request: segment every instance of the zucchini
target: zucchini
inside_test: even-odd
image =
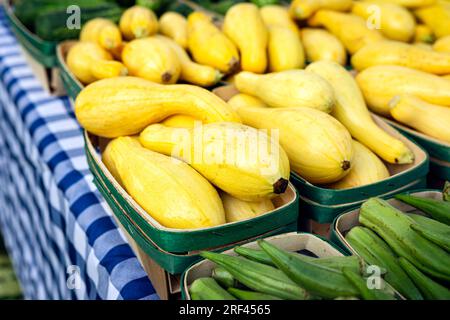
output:
[[[412,206],[430,215],[432,218],[448,225],[450,225],[450,202],[446,201],[419,197],[406,194],[400,194],[395,196],[395,198]]]
[[[250,1],[259,7],[261,7],[269,5],[278,5],[279,3],[279,1],[277,0],[252,0]]]
[[[63,9],[56,9],[40,13],[37,18],[35,27],[36,33],[41,39],[52,41],[62,41],[62,40],[78,38],[81,29],[71,29],[67,28],[66,23],[68,16],[65,8]],[[123,11],[119,6],[113,3],[101,3],[103,4],[89,5],[81,7],[81,25],[94,18],[100,17],[109,19],[115,22],[119,21],[121,15]]]
[[[199,278],[194,281],[189,288],[189,292],[191,296],[192,300],[236,300],[236,298],[229,293],[224,289],[212,278],[208,277]]]
[[[450,292],[448,289],[436,282],[426,276],[411,263],[407,259],[400,257],[399,262],[401,266],[421,291],[426,299],[431,300],[450,300]]]
[[[107,0],[40,0],[16,0],[14,3],[14,12],[16,16],[29,30],[34,31],[34,24],[38,15],[42,13],[54,10],[66,10],[68,6],[74,5],[81,6],[79,7],[98,5],[107,2]]]

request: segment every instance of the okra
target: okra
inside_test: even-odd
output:
[[[396,255],[388,245],[377,235],[371,230],[364,227],[358,226],[353,228],[347,233],[346,238],[347,241],[351,246],[368,264],[378,266],[387,270],[385,277],[384,277],[386,281],[405,297],[412,300],[424,300],[420,292],[402,268],[398,265]]]
[[[442,233],[435,230],[431,230],[427,228],[422,225],[416,223],[411,225],[411,228],[425,238],[429,240],[443,248],[448,251],[450,251],[450,232],[446,232]]]
[[[313,263],[321,265],[326,266],[333,269],[340,270],[344,267],[352,268],[356,272],[363,272],[365,268],[364,263],[356,256],[334,256],[317,258],[304,255],[302,255],[303,258],[309,260]],[[263,250],[260,250],[243,247],[237,247],[233,250],[240,255],[251,260],[273,266],[275,266],[274,262],[270,258]],[[293,252],[292,251],[292,256],[296,257],[300,254]]]
[[[212,278],[205,277],[203,278],[199,278],[194,281],[191,285],[189,289],[190,297],[191,295],[192,300],[236,300],[236,298],[229,293],[224,289]]]
[[[266,265],[240,257],[229,256],[229,255],[210,252],[202,252],[201,256],[211,261],[224,268],[240,283],[253,290],[278,297],[282,299],[291,300],[305,300],[311,298],[308,292],[304,289],[295,283],[281,271],[271,266]]]
[[[310,262],[310,260],[302,258],[302,256],[294,257],[290,253],[279,248],[265,241],[261,240],[257,242],[261,248],[267,253],[277,266],[281,270],[287,275],[296,283],[312,293],[324,298],[332,298],[350,296],[354,296],[359,294],[358,290],[348,281],[341,271],[338,271],[328,267],[318,265]]]
[[[410,262],[406,259],[400,256],[399,261],[401,266],[411,278],[421,291],[426,299],[431,300],[450,300],[450,290],[426,276]]]
[[[240,300],[281,300],[281,299],[274,296],[258,292],[243,290],[235,288],[228,288],[227,291]]]
[[[344,275],[348,280],[351,283],[357,288],[359,292],[361,297],[365,300],[395,300],[393,296],[384,292],[380,289],[373,288],[373,289],[369,288],[366,281],[363,277],[356,273],[352,270],[344,267],[342,271]]]
[[[423,271],[437,278],[445,280],[450,280],[450,254],[434,243],[422,237],[409,226],[415,222],[409,217],[383,200],[378,198],[371,198],[363,204],[360,211],[359,220],[360,223],[376,232],[393,250],[398,255],[406,258]]]
[[[412,206],[428,214],[435,219],[450,226],[450,202],[441,200],[437,200],[428,198],[423,198],[406,194],[400,194],[395,196],[395,198]]]
[[[239,246],[234,248],[234,251],[241,256],[254,261],[268,265],[275,266],[275,265],[268,255],[262,250],[253,249]]]
[[[407,215],[416,223],[419,224],[433,232],[444,233],[450,233],[450,226],[436,220],[421,215],[415,214],[411,214]]]
[[[225,269],[221,267],[215,267],[212,272],[212,278],[214,279],[220,284],[227,288],[237,286],[238,284],[234,277]]]

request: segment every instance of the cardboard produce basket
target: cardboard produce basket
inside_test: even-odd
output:
[[[337,217],[332,224],[331,241],[338,246],[344,250],[348,253],[353,254],[357,254],[356,252],[345,239],[347,232],[354,227],[360,225],[359,220],[358,222],[360,209],[358,208],[342,214]],[[392,197],[386,200],[393,206],[407,214],[412,213],[426,215],[426,214],[419,210],[407,204],[395,199]],[[409,194],[420,197],[442,200],[442,192],[434,190],[415,190],[417,191],[406,192]]]
[[[82,83],[75,77],[69,69],[66,63],[66,59],[68,52],[73,45],[78,42],[75,40],[67,40],[60,43],[56,48],[57,64],[59,68],[59,73],[61,82],[64,87],[67,94],[74,102],[79,93],[84,87]]]
[[[413,140],[428,152],[430,159],[430,174],[437,180],[441,187],[446,180],[450,180],[450,143],[439,140],[417,131],[390,119],[382,118],[388,123],[409,138]]]
[[[285,250],[296,252],[310,256],[318,257],[343,256],[348,254],[333,244],[322,238],[312,234],[292,232],[290,233],[282,234],[265,238],[265,240]],[[190,300],[189,287],[196,279],[203,277],[210,277],[216,264],[208,260],[204,259],[190,266],[183,274],[181,280],[181,292],[183,300]],[[242,246],[254,249],[260,249],[256,242],[251,242]],[[388,284],[386,284],[394,293],[397,299],[405,299]],[[229,255],[236,256],[238,255],[232,249],[222,252]]]
[[[371,197],[378,196],[386,196],[403,191],[426,187],[426,178],[429,168],[429,160],[426,151],[414,142],[406,137],[390,126],[379,117],[372,113],[373,120],[385,131],[404,142],[413,152],[415,156],[415,163],[404,165],[396,165],[385,163],[391,175],[390,177],[378,182],[364,186],[354,188],[339,190],[331,189],[315,185],[305,180],[295,173],[291,173],[291,181],[298,190],[300,197],[300,212],[305,215],[298,218],[302,224],[302,230],[312,231],[304,227],[313,221],[319,224],[330,224],[337,215],[359,205],[364,201]],[[234,86],[229,85],[214,89],[213,92],[226,101],[239,92]]]
[[[120,221],[124,224],[133,236],[137,236],[132,232],[137,228],[156,246],[165,251],[176,253],[184,253],[222,246],[254,237],[297,223],[298,211],[298,195],[294,187],[290,183],[286,192],[273,199],[275,209],[257,217],[210,228],[189,230],[166,228],[160,224],[141,208],[111,175],[101,160],[100,154],[109,140],[100,138],[85,132],[85,147],[89,165],[94,177],[94,181]]]
[[[265,240],[283,249],[288,250],[293,252],[297,252],[318,257],[339,256],[345,255],[336,247],[324,240],[312,234],[292,232],[264,238]],[[215,264],[208,260],[203,259],[189,267],[183,274],[181,281],[181,291],[183,299],[190,300],[190,297],[188,289],[193,282],[195,280],[202,277],[210,277]],[[260,249],[256,242],[252,242],[242,246],[254,249]],[[232,249],[223,252],[223,253],[234,256],[238,256]]]

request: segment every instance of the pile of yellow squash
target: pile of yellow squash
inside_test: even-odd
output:
[[[239,3],[231,7],[219,23],[205,12],[194,11],[186,18],[176,12],[166,12],[159,18],[149,9],[135,5],[125,11],[118,25],[104,19],[95,19],[84,25],[79,41],[68,51],[67,62],[69,69],[86,86],[76,99],[75,110],[78,121],[89,132],[112,139],[102,158],[109,170],[139,204],[151,214],[159,215],[161,223],[169,227],[194,228],[214,225],[246,218],[235,208],[257,208],[257,214],[273,210],[270,199],[285,191],[290,169],[310,183],[337,189],[353,188],[386,179],[391,175],[387,165],[414,163],[414,154],[404,142],[381,128],[369,111],[391,117],[445,143],[450,143],[450,0],[293,0],[289,7],[270,5],[259,8],[251,3]],[[248,133],[254,130],[272,130],[265,139],[281,150],[277,155],[268,155],[258,163],[226,166],[205,160],[195,164],[189,156],[178,156],[178,163],[168,161],[179,146],[175,131],[182,128],[191,136],[197,123],[202,123],[208,131],[223,132],[230,129]],[[233,85],[239,93],[225,101],[207,89],[221,80]],[[277,160],[276,170],[267,175],[261,173],[268,162]],[[173,188],[180,194],[179,202],[175,193],[161,191],[161,185],[166,190]],[[171,216],[169,212],[185,212],[185,216]],[[213,157],[218,154],[205,152],[204,157]],[[221,139],[213,135],[212,144]],[[230,198],[241,202],[232,204]]]

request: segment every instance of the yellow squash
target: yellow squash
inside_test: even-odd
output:
[[[386,116],[390,115],[388,103],[395,95],[404,94],[412,94],[428,102],[441,105],[450,106],[450,82],[447,80],[438,76],[417,70],[399,66],[376,66],[366,69],[357,75],[356,79],[363,93],[368,106],[375,112]]]
[[[185,17],[178,13],[169,11],[165,13],[160,17],[159,24],[160,33],[172,39],[180,45],[184,49],[188,49],[188,44],[187,21]]]
[[[419,19],[421,21],[432,29],[433,32],[438,38],[450,35],[450,3],[447,2],[440,1],[434,5],[419,8],[419,9],[414,12]]]
[[[155,34],[158,30],[158,20],[156,16],[153,11],[145,7],[136,5],[135,6],[128,8],[121,16],[119,24],[120,30],[125,39],[129,40],[146,37]]]
[[[85,41],[96,42],[102,47],[107,50],[112,50],[120,46],[122,41],[122,36],[118,26],[110,20],[102,18],[96,18],[87,22],[82,28],[80,35],[80,40]]]
[[[143,146],[151,150],[183,160],[194,168],[213,184],[222,190],[241,200],[248,201],[256,201],[273,198],[277,194],[283,193],[287,189],[290,169],[289,161],[284,151],[279,145],[277,141],[273,140],[262,131],[237,123],[225,122],[207,124],[189,129],[185,128],[173,128],[158,124],[149,125],[140,135],[139,140]]]
[[[410,149],[401,141],[393,137],[383,130],[373,121],[364,101],[362,94],[356,82],[350,73],[337,63],[325,61],[321,61],[308,65],[307,70],[321,76],[331,84],[335,92],[336,102],[332,115],[349,130],[352,136],[370,149],[387,162],[400,164],[411,163],[414,159],[414,155]]]
[[[446,36],[439,39],[433,44],[433,49],[436,51],[445,53],[450,54],[450,35],[448,36]],[[449,71],[448,73],[450,73]]]
[[[224,192],[220,192],[220,196],[225,210],[226,222],[234,222],[253,218],[274,210],[274,205],[270,199],[265,199],[261,201],[255,202],[244,201],[236,198]]]
[[[440,140],[450,143],[450,108],[443,106],[428,103],[412,95],[400,95],[393,98],[390,103],[390,113],[394,119],[423,133]]]
[[[296,19],[305,19],[311,16],[317,11],[321,9],[327,9],[335,11],[349,11],[352,6],[352,0],[293,0],[290,6],[289,11],[292,17]]]
[[[308,20],[309,25],[314,27],[323,26],[340,39],[348,51],[352,54],[354,53],[367,44],[380,41],[384,39],[383,35],[377,29],[369,29],[366,20],[357,15],[326,10],[320,10]]]
[[[229,100],[228,99],[228,104],[233,108],[237,108],[242,106],[253,107],[268,107],[265,103],[260,100],[259,99],[247,94],[240,93],[235,95]]]
[[[136,134],[150,124],[159,122],[172,115],[179,114],[189,115],[206,123],[224,121],[240,122],[240,118],[227,103],[214,94],[200,87],[189,85],[159,85],[141,78],[129,77],[121,77],[112,79],[106,79],[95,82],[83,89],[77,97],[75,103],[75,114],[80,124],[88,131],[100,136],[111,138],[121,136]]]
[[[387,40],[369,44],[358,51],[354,54],[351,60],[352,64],[355,69],[360,71],[372,66],[381,65],[397,65],[416,69],[435,74],[446,74],[450,73],[450,54],[437,52],[417,46],[396,41],[389,41]]]
[[[335,101],[333,90],[329,83],[321,77],[313,73],[302,70],[291,70],[261,75],[248,72],[242,72],[235,76],[235,85],[240,92],[254,96],[258,98],[271,107],[305,107],[312,108],[329,113],[332,109]]]
[[[215,84],[222,78],[223,74],[215,68],[206,65],[202,65],[192,61],[186,51],[172,39],[162,36],[157,35],[156,38],[160,39],[166,43],[168,47],[170,47],[176,55],[181,66],[180,79],[193,84],[200,86],[206,87],[211,86]]]
[[[354,2],[351,12],[367,20],[373,18],[379,18],[378,24],[380,28],[381,33],[388,38],[394,40],[406,42],[409,42],[415,33],[415,25],[416,27],[415,19],[411,12],[399,5],[394,3],[384,3],[381,1],[373,0],[375,1],[358,2]]]
[[[130,137],[119,137],[109,143],[104,153],[104,163],[131,196],[151,217],[167,228],[184,229],[195,229],[212,227],[225,223],[225,214],[221,200],[215,188],[195,170],[183,162],[149,150],[144,148],[134,139]]]
[[[224,32],[236,45],[240,51],[241,59],[241,70],[259,73],[264,73],[267,67],[267,57],[268,33],[260,14],[258,7],[251,3],[240,3],[233,6],[227,11],[222,28]]]
[[[180,75],[181,69],[181,64],[176,54],[167,44],[167,43],[156,36],[146,38],[131,40],[124,48],[122,54],[122,60],[127,67],[131,75],[140,77],[157,83],[168,84],[176,83]]]
[[[417,24],[415,30],[414,42],[419,43],[423,42],[426,43],[430,44],[434,42],[435,40],[435,35],[434,35],[432,30],[427,25],[423,24]]]
[[[280,5],[267,5],[260,8],[260,13],[264,23],[267,26],[277,26],[284,27],[288,28],[297,33],[299,33],[299,29],[295,23],[291,18],[289,14],[288,9]]]
[[[124,41],[122,41],[121,45],[120,45],[117,47],[110,50],[109,51],[113,57],[115,61],[122,61],[122,53],[125,46],[128,42]]]
[[[334,182],[344,177],[352,166],[353,150],[351,143],[351,136],[342,124],[326,113],[309,108],[271,108],[249,107],[242,106],[235,108],[245,124],[262,129],[271,129],[271,134],[274,139],[278,137],[281,145],[286,152],[288,156],[292,170],[309,182],[321,184]]]
[[[123,64],[117,61],[113,61],[111,54],[96,43],[92,42],[78,42],[72,47],[70,49],[66,58],[67,64],[71,72],[84,84],[88,84],[101,79],[127,75],[127,69]]]
[[[354,157],[353,158],[353,167],[345,177],[337,182],[330,185],[327,187],[334,189],[345,189],[368,185],[388,178],[390,174],[386,166],[375,154],[362,144],[357,141],[353,140]]]
[[[200,124],[202,122],[191,116],[180,114],[176,114],[165,119],[160,123],[162,124],[169,127],[184,128],[193,128],[198,120]]]
[[[347,57],[347,53],[345,48],[339,39],[335,36],[327,31],[322,29],[309,28],[305,28],[301,30],[302,41],[305,51],[307,60],[311,62],[319,61],[321,60],[334,61],[342,65],[346,64]]]
[[[212,22],[211,19],[204,14],[199,12],[192,12],[188,18],[188,47],[195,61],[201,64],[208,65],[217,69],[224,73],[234,73],[239,67],[239,55],[236,47],[231,40],[226,37]]]
[[[305,59],[303,47],[298,33],[295,32],[288,28],[279,26],[268,26],[269,36],[268,46],[269,64],[269,68],[270,72],[277,72],[287,70],[303,68],[305,64]]]
[[[382,3],[391,3],[399,5],[408,8],[415,8],[424,7],[432,5],[436,3],[436,0],[376,0]],[[363,0],[366,1],[373,1],[371,0]]]
[[[416,42],[411,45],[413,45],[422,49],[426,50],[433,51],[433,46],[431,44],[423,42]]]

